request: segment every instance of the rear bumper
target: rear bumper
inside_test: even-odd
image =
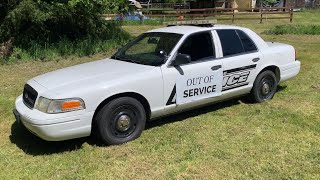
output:
[[[51,115],[49,120],[47,115],[43,113],[34,109],[30,109],[23,104],[21,96],[16,99],[16,109],[13,110],[14,115],[18,123],[24,126],[31,132],[41,138],[48,141],[59,141],[77,138],[89,136],[91,132],[91,125],[93,113],[88,113],[84,112],[78,115],[74,115],[70,116],[68,113],[64,113],[64,117],[61,117],[61,114],[57,115],[60,118],[54,118],[55,115]],[[39,117],[43,117],[43,119],[39,119]]]
[[[301,66],[301,62],[297,60],[297,61],[292,62],[294,63],[287,64],[284,66],[280,68],[280,76],[281,74],[280,82],[286,81],[297,76],[300,71]]]

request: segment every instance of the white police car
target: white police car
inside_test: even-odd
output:
[[[121,49],[110,58],[78,65],[48,73],[34,78],[27,82],[24,88],[23,94],[16,99],[14,114],[17,120],[32,132],[41,138],[50,141],[57,141],[88,136],[94,131],[105,144],[119,144],[138,138],[144,129],[147,120],[153,119],[216,102],[248,94],[256,102],[261,102],[272,99],[276,91],[278,83],[292,78],[298,74],[300,69],[300,63],[295,56],[295,50],[292,46],[280,43],[266,42],[251,30],[241,27],[221,25],[200,25],[205,27],[187,25],[183,26],[174,26],[152,30],[141,35]]]

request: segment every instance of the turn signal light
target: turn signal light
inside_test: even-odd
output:
[[[62,109],[63,111],[67,111],[71,109],[75,109],[82,108],[81,102],[77,101],[65,101],[67,102],[63,102],[62,105]]]

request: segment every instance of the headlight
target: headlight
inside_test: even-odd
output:
[[[66,99],[54,100],[48,99],[40,96],[35,107],[35,109],[36,109],[42,112],[51,114],[67,112],[85,109],[85,105],[83,100],[79,98]]]

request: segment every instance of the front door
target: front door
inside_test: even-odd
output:
[[[182,54],[189,55],[191,59],[191,62],[179,65],[163,65],[161,69],[162,69],[164,84],[164,101],[166,114],[172,113],[190,108],[213,101],[221,94],[222,88],[223,77],[222,73],[223,69],[221,60],[217,59],[211,31],[206,31],[204,32],[196,33],[186,37],[178,49],[175,55]]]

